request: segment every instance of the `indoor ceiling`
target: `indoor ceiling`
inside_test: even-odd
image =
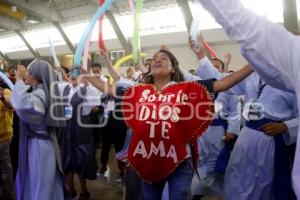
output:
[[[0,0],[0,36],[7,34],[16,30],[22,31],[46,25],[53,22],[66,23],[76,23],[76,21],[85,20],[90,18],[95,13],[98,6],[98,0]],[[176,0],[144,0],[143,5],[143,12],[157,10],[176,6]],[[115,0],[110,9],[114,15],[126,15],[131,13],[128,0]]]

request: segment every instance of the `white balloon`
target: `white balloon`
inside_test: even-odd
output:
[[[13,90],[14,86],[10,79],[7,77],[7,75],[0,71],[0,76],[4,82],[8,85],[11,90]]]

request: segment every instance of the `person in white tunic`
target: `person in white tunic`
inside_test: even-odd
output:
[[[59,106],[50,106],[58,102],[49,94],[57,94],[57,87],[53,87],[55,93],[50,93],[50,85],[54,80],[53,71],[51,67],[47,62],[40,60],[35,60],[28,66],[28,70],[25,76],[26,69],[23,66],[19,68],[16,74],[17,81],[13,90],[12,95],[10,100],[20,119],[19,166],[16,179],[16,188],[18,200],[64,200],[62,176],[62,169],[59,149],[56,137],[56,128],[64,125],[63,121],[58,121],[54,119],[61,111]],[[32,92],[28,92],[27,84],[33,88]],[[25,78],[26,85],[22,79]]]
[[[268,85],[261,79],[259,75],[255,72],[248,77],[242,82],[229,90],[229,93],[240,95],[245,95],[246,104],[251,106],[261,104],[263,108],[260,113],[250,112],[244,114],[247,120],[246,127],[243,128],[236,144],[225,175],[225,199],[272,199],[287,193],[281,191],[283,187],[274,191],[277,185],[273,182],[278,179],[277,172],[273,169],[279,169],[287,173],[291,170],[289,166],[287,170],[279,168],[276,157],[276,152],[278,152],[278,141],[281,136],[287,146],[296,142],[297,131],[298,127],[298,120],[296,117],[298,113],[295,94],[276,89]],[[199,61],[199,67],[196,73],[204,74],[209,78],[222,78],[224,75],[214,68],[208,59],[205,57]],[[253,117],[257,114],[261,115],[256,119]],[[256,176],[250,176],[250,174],[256,174]],[[259,124],[259,127],[252,124]],[[286,175],[288,178],[290,175]],[[276,192],[279,192],[279,196]]]
[[[239,100],[237,96],[233,95],[229,95],[223,92],[221,92],[215,101],[215,105],[219,105],[221,108],[215,109],[217,112],[212,124],[204,134],[203,136],[198,139],[199,156],[198,165],[198,169],[199,177],[194,173],[192,184],[192,195],[194,196],[194,200],[199,199],[204,195],[223,196],[224,173],[227,166],[222,166],[223,169],[216,169],[216,165],[219,157],[222,150],[225,150],[230,153],[231,148],[230,146],[233,141],[238,134],[240,129],[240,125],[239,104]],[[225,144],[228,145],[225,148]],[[226,165],[225,163],[222,165]]]
[[[87,84],[77,84],[77,80],[72,78],[70,84],[67,82],[60,82],[58,85],[64,100],[64,105],[66,122],[66,126],[60,129],[58,133],[60,149],[61,150],[63,169],[67,177],[67,189],[74,199],[77,195],[74,185],[74,175],[76,174],[80,183],[80,190],[81,190],[79,199],[88,199],[90,195],[88,189],[86,180],[96,180],[96,161],[94,155],[93,134],[91,120],[89,114],[94,106],[99,106],[100,104],[101,93],[95,88]]]
[[[201,199],[203,195],[223,196],[224,175],[230,154],[234,141],[239,133],[241,120],[240,111],[240,101],[236,95],[230,95],[225,92],[220,92],[215,102],[215,109],[216,115],[209,129],[205,132],[203,136],[198,139],[199,156],[198,165],[199,178],[195,172],[193,177],[191,191],[194,200]],[[199,52],[195,48],[195,53],[199,60],[206,56],[202,47]],[[206,80],[206,73],[198,73],[199,77]],[[193,50],[192,45],[192,41],[190,40],[191,49]]]
[[[259,72],[262,77],[267,77],[266,81],[274,87],[277,87],[297,93],[298,108],[300,104],[300,91],[299,87],[300,81],[300,69],[299,71],[300,59],[299,53],[300,49],[300,37],[292,34],[285,29],[281,25],[274,24],[263,18],[256,15],[244,7],[239,0],[199,0],[202,5],[207,9],[224,28],[228,35],[234,40],[241,44],[243,54],[250,63],[261,63],[261,65],[254,65],[255,69]],[[293,187],[298,198],[300,198],[300,145],[297,145],[293,170]],[[298,136],[298,144],[300,143],[300,139]]]

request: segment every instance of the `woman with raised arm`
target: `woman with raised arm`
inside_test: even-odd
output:
[[[74,176],[77,175],[80,183],[80,194],[79,199],[88,199],[90,195],[87,185],[87,180],[96,180],[96,161],[94,156],[93,133],[90,116],[93,107],[100,105],[100,100],[102,93],[95,88],[85,83],[78,84],[77,80],[71,76],[70,79],[70,83],[65,82],[59,83],[60,90],[63,97],[64,107],[65,112],[66,126],[59,130],[59,139],[61,151],[63,168],[64,172],[67,177],[67,189],[73,199],[76,197],[77,193],[74,187]]]
[[[19,166],[16,179],[16,184],[17,198],[20,200],[38,200],[42,199],[49,200],[64,200],[63,190],[62,171],[60,153],[56,136],[58,127],[64,125],[62,121],[58,121],[56,117],[60,117],[59,112],[61,115],[60,105],[57,99],[55,99],[55,95],[59,95],[58,88],[50,84],[55,83],[53,70],[48,62],[36,59],[28,67],[28,71],[22,66],[19,67],[16,74],[16,83],[12,93],[11,102],[20,119],[20,133],[19,156]],[[32,92],[28,92],[27,84],[33,88]],[[23,80],[25,77],[25,83]]]
[[[296,93],[297,94],[298,108],[300,105],[300,91],[299,87],[300,77],[300,72],[299,68],[300,60],[299,52],[300,48],[300,37],[295,35],[284,29],[281,25],[273,23],[245,8],[242,4],[240,0],[198,0],[215,18],[218,23],[222,25],[229,36],[240,44],[242,49],[242,53],[248,62],[252,64],[260,75],[266,82],[274,87]],[[293,170],[293,186],[298,198],[300,198],[300,145],[297,145],[297,149],[295,159]],[[298,144],[300,141],[300,137],[298,137]]]
[[[129,153],[128,157],[130,165],[137,171],[144,181],[143,185],[144,189],[144,200],[160,199],[165,183],[168,182],[170,199],[180,200],[187,199],[193,174],[192,161],[192,154],[195,153],[195,148],[190,146],[194,141],[197,136],[201,135],[208,126],[211,119],[211,98],[212,94],[228,89],[252,73],[251,67],[247,66],[220,81],[211,80],[202,80],[195,82],[182,83],[184,80],[183,75],[180,71],[176,57],[169,50],[159,50],[153,57],[148,72],[144,75],[144,79],[147,84],[142,84],[129,88],[124,94],[124,88],[114,85],[110,85],[92,77],[86,77],[89,81],[99,89],[111,95],[123,97],[122,106],[123,114],[127,123],[133,130],[133,137],[129,149]],[[199,116],[198,109],[194,116],[187,116],[187,110],[195,108],[199,109],[200,104],[206,106],[201,116]],[[137,115],[128,116],[127,109],[130,104]],[[82,68],[82,74],[86,72]]]
[[[195,173],[192,181],[191,192],[193,196],[193,200],[200,200],[203,196],[208,195],[222,197],[224,193],[224,176],[229,158],[230,158],[230,153],[240,131],[241,115],[240,111],[241,107],[238,96],[228,94],[228,92],[220,92],[215,101],[215,111],[216,115],[213,120],[211,125],[205,133],[204,136],[198,139],[199,156],[197,170],[199,174]],[[191,50],[195,52],[198,59],[200,60],[206,57],[203,48],[204,48],[202,35],[199,38],[202,44],[199,44],[197,50],[194,46],[194,43],[190,37],[189,41]],[[199,73],[199,68],[197,71],[197,75],[204,79],[212,78],[211,75],[203,70]],[[224,70],[214,65],[214,70],[221,74]]]
[[[296,100],[295,94],[274,88],[267,84],[259,75],[256,71],[243,81],[227,91],[228,94],[245,95],[245,104],[243,113],[246,123],[240,133],[234,148],[226,170],[224,182],[224,199],[234,200],[241,199],[293,199],[293,195],[291,185],[291,165],[293,158],[292,148],[296,141],[297,136],[298,124]],[[193,42],[190,40],[190,46],[199,59],[199,66],[196,72],[200,75],[204,74],[209,78],[221,78],[229,74],[219,72],[207,58],[203,54],[201,49],[193,47]],[[256,176],[247,176],[250,174],[256,174]]]

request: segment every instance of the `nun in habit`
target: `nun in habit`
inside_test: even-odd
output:
[[[23,67],[19,67],[16,76],[17,80],[11,98],[11,102],[20,119],[20,133],[19,156],[19,167],[16,180],[16,188],[18,200],[60,200],[64,199],[63,189],[61,160],[56,135],[57,127],[62,126],[64,121],[55,120],[54,118],[60,111],[58,106],[50,106],[58,104],[58,100],[54,98],[58,88],[53,87],[55,93],[50,93],[50,84],[54,82],[53,70],[48,62],[36,59],[28,67],[28,71]],[[27,85],[31,86],[34,89],[29,94]],[[23,80],[25,77],[25,83]]]

